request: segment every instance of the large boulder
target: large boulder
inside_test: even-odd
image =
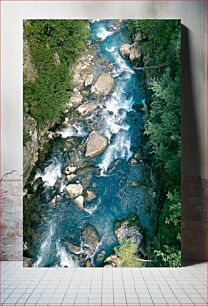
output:
[[[132,239],[132,241],[136,243],[139,248],[143,238],[143,230],[140,222],[137,215],[131,214],[133,215],[128,216],[128,217],[118,221],[115,224],[115,234],[119,242],[120,243],[121,243],[123,239]]]
[[[108,144],[108,140],[107,137],[104,136],[95,131],[92,131],[88,137],[87,141],[86,150],[85,156],[91,158],[92,158],[102,153],[106,148]]]
[[[78,246],[67,241],[64,241],[64,244],[69,248],[71,252],[77,255],[82,254],[83,252],[82,248]]]
[[[83,115],[83,117],[87,116],[93,112],[98,106],[95,102],[89,102],[91,103],[87,103],[83,104],[77,108],[77,110],[82,117]]]
[[[114,80],[109,73],[103,73],[101,74],[100,74],[96,82],[91,88],[91,93],[100,96],[105,96],[109,94],[113,89],[115,85],[115,81]]]
[[[120,50],[120,54],[121,54],[123,58],[128,59],[131,61],[137,60],[141,58],[141,49],[138,42],[136,40],[132,45],[128,44],[125,44],[121,45]]]
[[[83,191],[83,189],[82,185],[78,183],[79,184],[68,184],[70,185],[66,186],[66,190],[71,198],[75,198],[81,195]]]
[[[130,55],[131,45],[129,44],[123,44],[122,46],[121,44],[120,51],[120,52],[123,57],[128,59]]]
[[[91,251],[91,252],[95,251],[96,247],[97,247],[100,241],[99,236],[95,228],[91,225],[86,225],[83,230],[82,233],[82,238],[85,243],[90,247]]]
[[[82,195],[78,196],[78,197],[74,199],[74,202],[77,206],[78,207],[81,209],[85,208],[84,207],[84,197]]]

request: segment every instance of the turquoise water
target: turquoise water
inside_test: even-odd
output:
[[[114,234],[114,222],[132,213],[136,213],[148,235],[152,235],[153,219],[144,208],[145,196],[153,191],[147,188],[130,186],[129,180],[138,180],[143,182],[148,175],[142,163],[135,165],[129,165],[129,161],[140,145],[141,135],[144,124],[142,114],[135,111],[135,105],[144,103],[145,97],[143,86],[143,75],[135,72],[128,61],[122,58],[119,52],[119,47],[124,43],[128,43],[128,35],[126,27],[111,20],[106,21],[95,21],[90,23],[91,31],[91,43],[96,49],[98,56],[108,64],[113,63],[111,74],[116,83],[115,90],[106,98],[105,107],[101,105],[100,117],[90,117],[83,121],[78,119],[75,124],[79,131],[76,138],[78,145],[85,141],[89,133],[89,126],[93,123],[97,131],[108,137],[109,145],[103,154],[90,162],[95,166],[90,173],[91,178],[85,176],[90,182],[90,187],[94,187],[97,192],[97,198],[91,202],[86,204],[84,210],[79,209],[70,199],[64,189],[61,173],[66,165],[70,161],[72,154],[64,151],[64,144],[67,138],[60,138],[53,141],[52,148],[38,170],[35,177],[41,176],[45,182],[45,189],[38,196],[44,209],[43,219],[38,230],[41,234],[42,240],[34,246],[36,257],[35,266],[62,266],[67,267],[82,266],[83,262],[66,248],[64,241],[68,241],[82,247],[81,232],[85,224],[92,224],[96,229],[100,238],[100,244],[91,258],[95,267],[100,265],[95,256],[103,250],[107,255],[112,253],[112,248],[119,244]],[[48,207],[48,202],[57,194],[61,195],[61,201],[53,207]],[[94,66],[95,72],[101,72],[99,67]],[[56,179],[60,177],[60,184],[55,185]],[[64,137],[68,136],[66,131]]]

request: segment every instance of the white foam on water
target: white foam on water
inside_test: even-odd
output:
[[[130,126],[126,124],[116,123],[117,118],[114,117],[116,116],[107,116],[105,117],[106,127],[107,127],[104,132],[105,136],[110,140],[112,134],[116,134],[120,131],[122,130],[126,130],[126,131],[128,130]]]
[[[68,254],[65,248],[59,245],[59,241],[56,245],[57,251],[57,257],[59,257],[60,261],[60,266],[62,267],[66,267],[73,268],[78,266],[76,262],[75,262],[70,254]]]
[[[60,132],[60,133],[63,139],[64,138],[70,137],[74,136],[79,137],[84,137],[86,136],[86,132],[85,132],[84,128],[77,124],[74,124],[73,126],[66,128],[61,131]]]
[[[48,186],[53,187],[55,184],[56,180],[62,176],[61,171],[61,163],[56,160],[54,160],[50,165],[45,168],[43,172],[38,171],[36,175],[35,176],[34,180],[35,180],[41,176],[44,183],[45,186]]]
[[[125,93],[119,88],[117,88],[113,93],[106,103],[106,109],[114,113],[114,115],[117,115],[120,109],[123,109],[127,111],[131,111],[134,103],[133,97],[129,98],[131,99],[126,99],[125,97]]]
[[[64,183],[64,179],[62,179],[61,182],[59,191],[62,193],[64,190],[66,186]]]
[[[90,22],[92,23],[99,22],[101,20],[99,19],[91,19]]]
[[[91,207],[87,208],[85,207],[83,210],[87,212],[87,213],[91,215],[96,211],[98,207],[101,202],[101,200],[99,197],[97,204]]]
[[[104,28],[105,27],[101,27],[97,30],[99,31],[96,33],[97,38],[101,39],[102,41],[104,40],[109,36],[115,33],[110,31],[109,31]]]
[[[130,150],[131,146],[131,142],[130,138],[127,134],[127,132],[119,132],[121,133],[117,134],[116,138],[113,143],[108,146],[103,156],[101,163],[98,164],[99,168],[101,169],[100,176],[105,176],[109,167],[113,161],[120,158],[120,159],[124,159],[129,160],[132,156],[133,152]]]
[[[134,70],[129,67],[125,59],[120,55],[119,51],[117,51],[114,53],[114,57],[115,61],[114,64],[117,66],[113,72],[115,71],[118,75],[124,72],[127,74],[131,74],[129,75],[135,74]]]
[[[105,50],[109,52],[110,52],[110,53],[115,51],[116,47],[111,46],[113,47],[108,48],[110,47],[106,47]]]
[[[84,208],[83,210],[87,212],[87,213],[91,215],[96,211],[97,207],[98,206],[94,206],[89,208]]]
[[[55,226],[51,225],[48,232],[46,237],[42,244],[41,245],[40,250],[37,261],[32,265],[35,267],[40,267],[44,265],[44,259],[50,256],[50,250],[52,237],[54,233],[54,227]]]

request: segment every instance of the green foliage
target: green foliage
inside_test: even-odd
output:
[[[163,263],[163,266],[172,267],[177,267],[181,266],[181,251],[177,248],[173,246],[174,247],[167,246],[169,245],[164,245],[164,252],[155,250],[156,257]]]
[[[174,66],[180,63],[180,50],[181,40],[180,21],[176,20],[129,20],[128,23],[129,34],[132,40],[134,38],[136,33],[140,31],[143,35],[142,50],[142,55],[149,55],[149,65],[154,65],[164,63],[166,63],[172,66],[172,72],[174,72]],[[156,74],[158,73],[152,70],[151,74]]]
[[[142,266],[141,262],[139,262],[137,255],[136,257],[137,249],[137,245],[130,239],[123,239],[120,245],[120,246],[114,248],[115,252],[115,253],[119,258],[121,261],[123,267],[140,267]]]
[[[70,81],[67,67],[62,65],[61,67],[50,68],[45,71],[40,72],[33,87],[33,91],[34,97],[38,97],[38,99],[34,99],[31,103],[30,112],[33,117],[38,121],[39,127],[42,127],[44,123],[49,120],[53,120],[53,122],[57,122],[60,116],[61,111],[63,111],[65,103],[69,97],[70,85]]]
[[[24,76],[24,107],[28,107],[31,115],[37,120],[39,129],[41,128],[49,121],[58,122],[64,108],[64,105],[70,97],[71,87],[71,75],[69,67],[73,64],[78,56],[85,50],[89,31],[85,20],[32,20],[24,23],[24,34],[29,44],[31,54],[32,62],[35,66],[38,72],[35,82],[27,81],[26,76]]]
[[[149,153],[152,158],[152,165],[155,176],[158,178],[158,186],[161,186],[157,198],[157,205],[159,218],[156,235],[153,246],[156,261],[159,266],[180,266],[180,235],[181,207],[180,200],[181,196],[180,187],[180,165],[181,153],[180,149],[181,141],[180,128],[181,106],[181,70],[180,51],[181,41],[180,22],[176,20],[129,20],[128,25],[130,38],[134,40],[136,33],[141,32],[143,39],[141,43],[142,52],[143,56],[149,57],[148,66],[155,65],[159,67],[158,69],[147,69],[146,74],[148,81],[149,90],[151,94],[149,111],[145,116],[146,125],[144,135],[149,148]],[[160,65],[165,63],[165,66]]]

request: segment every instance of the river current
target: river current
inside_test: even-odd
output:
[[[65,240],[82,247],[81,232],[85,224],[92,224],[96,229],[100,238],[100,242],[92,257],[93,266],[101,266],[96,259],[97,254],[104,251],[106,256],[112,254],[113,247],[119,245],[114,233],[114,224],[116,220],[121,219],[132,213],[137,214],[146,232],[151,236],[152,230],[152,217],[145,208],[145,202],[152,193],[152,188],[143,186],[135,186],[129,182],[136,180],[142,182],[149,176],[144,167],[142,162],[135,164],[130,164],[129,162],[140,146],[142,130],[144,126],[143,114],[135,110],[137,105],[145,105],[145,94],[143,86],[143,75],[134,71],[131,64],[120,55],[119,49],[121,45],[128,42],[128,35],[126,27],[110,20],[94,20],[90,22],[91,33],[90,42],[96,50],[98,57],[108,64],[113,64],[113,68],[110,73],[115,81],[115,88],[107,98],[103,107],[101,103],[100,117],[92,116],[84,120],[77,120],[74,125],[78,133],[74,134],[68,129],[63,130],[60,138],[54,140],[51,149],[43,163],[38,168],[33,180],[41,176],[45,183],[43,192],[38,195],[44,208],[44,215],[39,229],[42,238],[35,248],[36,258],[34,265],[39,267],[50,266],[73,267],[81,265],[78,257],[73,256],[64,243]],[[79,144],[85,142],[89,134],[88,123],[93,122],[96,131],[106,136],[110,142],[104,153],[90,161],[96,166],[96,171],[92,171],[84,179],[90,181],[90,187],[95,188],[97,195],[96,199],[84,205],[84,210],[79,209],[67,195],[62,178],[62,172],[72,155],[64,150],[64,144],[67,138],[74,136]],[[58,204],[53,207],[48,206],[49,199],[58,194],[62,196]],[[58,178],[61,184],[56,184]],[[96,63],[94,69],[96,70]]]

